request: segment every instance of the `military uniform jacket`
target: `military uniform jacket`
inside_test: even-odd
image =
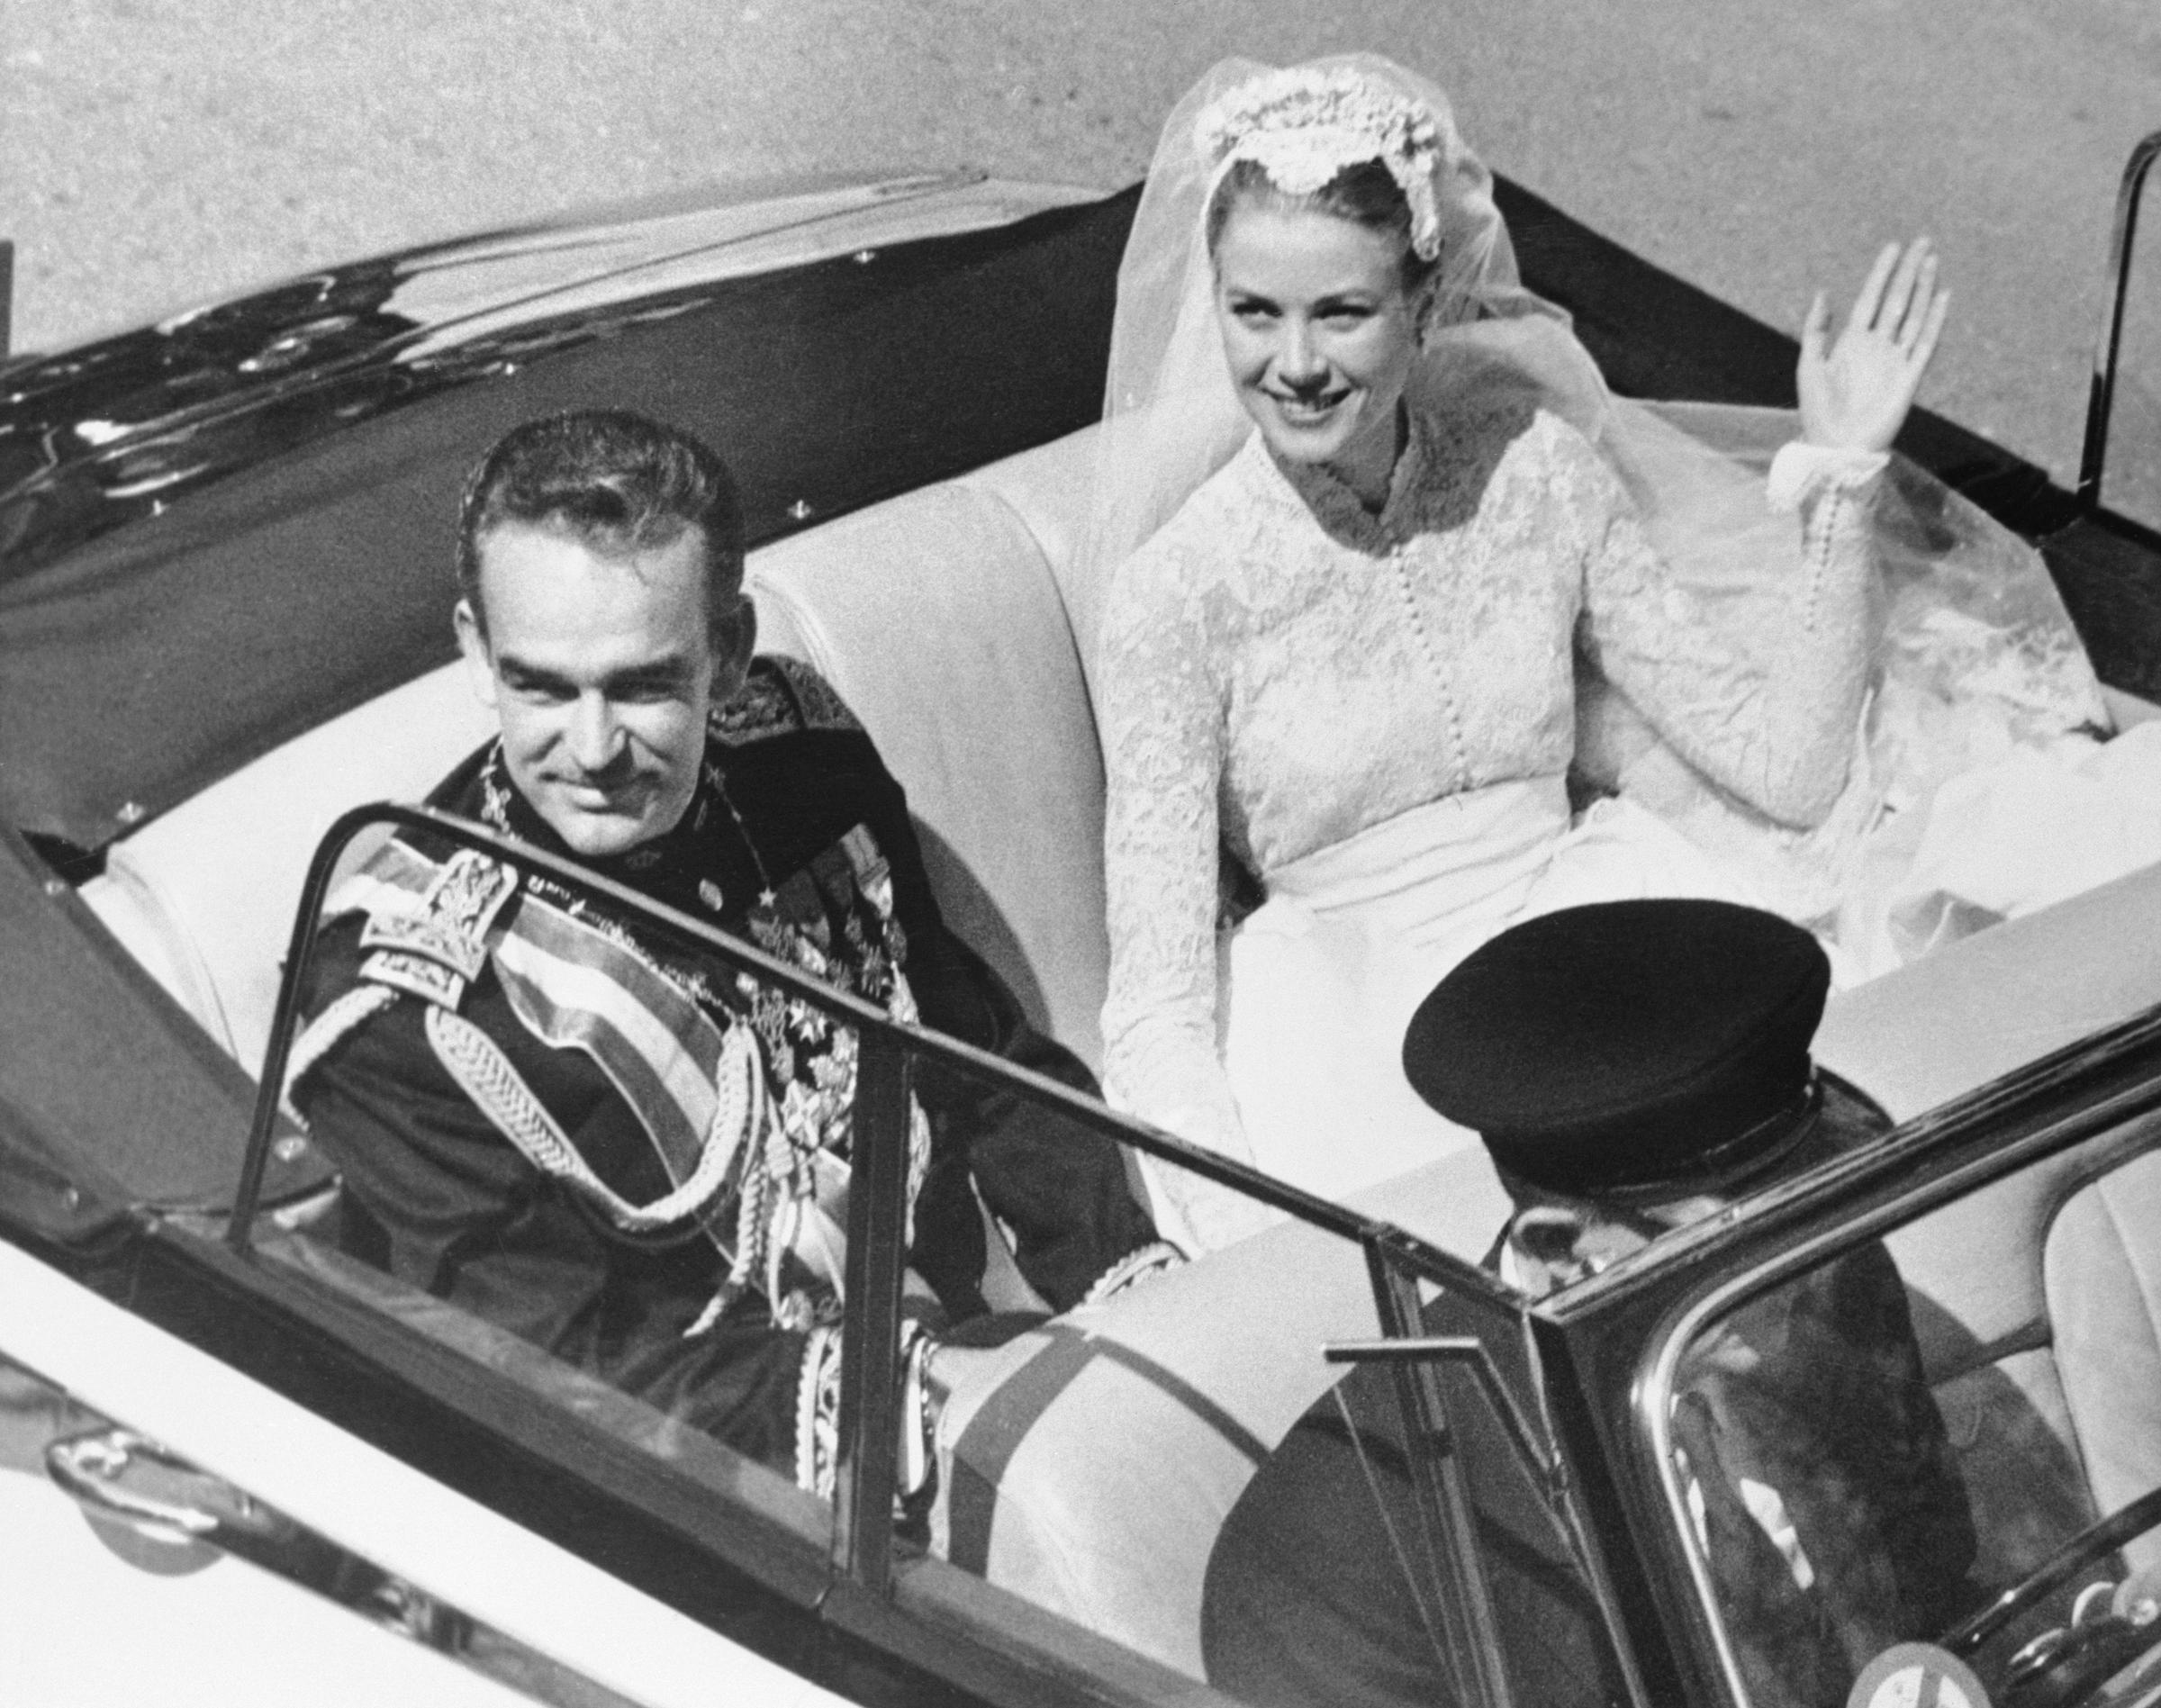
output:
[[[353,1254],[452,1301],[773,1463],[798,1465],[808,1399],[802,1340],[833,1315],[818,1279],[764,1249],[748,1188],[719,1212],[643,1225],[620,1212],[683,1199],[685,1184],[653,1131],[670,1107],[594,1027],[573,987],[534,974],[555,958],[600,960],[612,984],[657,1011],[695,1007],[731,1044],[755,1037],[754,1072],[798,1166],[846,1155],[854,1050],[816,1011],[706,965],[537,873],[448,872],[447,850],[415,835],[380,854],[325,923],[303,1007],[314,1023],[294,1048],[294,1102],[346,1177],[343,1241]],[[900,787],[833,691],[804,665],[761,657],[739,692],[713,714],[704,778],[674,830],[591,869],[731,933],[888,1010],[1091,1091],[1085,1068],[1027,1026],[1010,991],[941,921]],[[955,1320],[982,1312],[983,1231],[969,1180],[1014,1236],[1021,1271],[1055,1309],[1076,1304],[1108,1269],[1153,1239],[1114,1146],[1009,1097],[918,1074],[911,1261]],[[493,743],[461,764],[429,802],[557,854],[568,852],[512,786]],[[591,1180],[550,1171],[505,1135],[504,1107],[444,1038],[499,1055]],[[399,923],[429,890],[489,951],[464,977]],[[751,1158],[736,1180],[757,1184]]]

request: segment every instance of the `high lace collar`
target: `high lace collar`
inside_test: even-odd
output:
[[[1388,493],[1379,511],[1370,511],[1354,489],[1324,465],[1289,462],[1277,457],[1261,433],[1254,432],[1267,460],[1328,534],[1355,549],[1374,554],[1384,552],[1405,538],[1415,495],[1424,484],[1433,460],[1432,429],[1422,411],[1408,410],[1404,445],[1391,471]]]

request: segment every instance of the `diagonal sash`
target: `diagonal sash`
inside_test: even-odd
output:
[[[326,911],[367,913],[362,945],[377,951],[361,970],[365,990],[411,994],[429,1004],[428,1039],[443,1066],[529,1161],[599,1204],[617,1224],[634,1233],[692,1215],[728,1264],[729,1279],[689,1333],[701,1333],[760,1270],[769,1299],[782,1298],[782,1259],[791,1256],[840,1294],[849,1166],[819,1145],[790,1142],[790,1122],[765,1093],[765,1064],[746,1017],[724,1025],[638,953],[610,933],[529,891],[509,909],[518,874],[508,863],[466,849],[439,864],[393,838],[338,890]],[[550,1048],[579,1050],[596,1063],[646,1130],[674,1189],[652,1206],[631,1206],[600,1182],[493,1041],[457,1012],[482,961],[491,962],[520,1024]],[[918,1172],[929,1147],[927,1124],[911,1098],[911,1213]],[[738,1190],[737,1225],[727,1233],[704,1217],[728,1186]],[[852,845],[844,865],[876,883],[882,863]],[[335,1040],[326,1034],[308,1059],[318,1060]],[[907,997],[896,967],[896,998]]]
[[[744,1135],[712,1131],[719,1102],[715,1089],[726,1048],[726,1034],[695,1000],[641,957],[604,932],[528,892],[506,926],[493,926],[489,949],[510,1006],[529,1031],[551,1047],[580,1050],[598,1065],[649,1134],[673,1185],[680,1187],[714,1161],[706,1156],[709,1137],[734,1147]],[[334,896],[330,911],[365,910],[374,919],[413,919],[421,914],[446,869],[393,838]]]

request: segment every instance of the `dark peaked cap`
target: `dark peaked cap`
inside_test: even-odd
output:
[[[1533,919],[1488,942],[1451,971],[1422,1003],[1406,1031],[1402,1061],[1411,1084],[1441,1115],[1479,1132],[1498,1166],[1532,1185],[1574,1196],[1682,1194],[1727,1186],[1784,1151],[1811,1105],[1809,1046],[1829,991],[1829,961],[1809,933],[1772,914],[1724,902],[1652,899],[1578,907]]]

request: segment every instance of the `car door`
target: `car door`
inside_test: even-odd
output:
[[[53,1705],[152,1700],[180,1704],[440,1703],[462,1707],[536,1701],[575,1707],[711,1701],[717,1690],[762,1703],[828,1704],[841,1700],[628,1587],[619,1579],[484,1509],[11,1245],[0,1243],[1,1512],[0,1678],[7,1700]],[[236,1554],[208,1520],[222,1514],[261,1536],[275,1523],[280,1546],[254,1560]],[[166,1467],[165,1489],[135,1487],[108,1450],[116,1444]],[[48,1461],[72,1459],[80,1471],[72,1499],[48,1473]],[[281,1557],[314,1583],[277,1569]]]
[[[1555,1301],[1581,1379],[1633,1414],[1614,1461],[1636,1541],[1699,1696],[1752,1705],[1964,1698],[2020,1708],[2149,1700],[2161,1677],[2161,1329],[2152,1282],[2161,1262],[2161,1023],[2151,1011],[1957,1097],[1815,1169],[1805,1180],[1766,1191]]]

